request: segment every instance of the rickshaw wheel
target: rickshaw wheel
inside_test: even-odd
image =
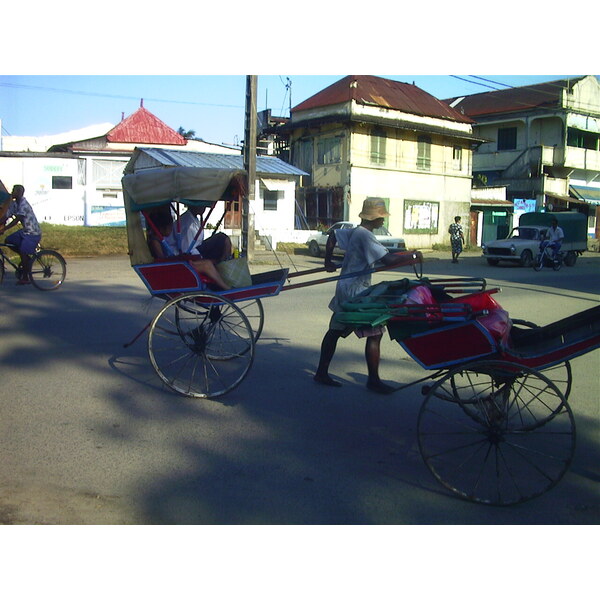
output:
[[[246,316],[234,303],[210,292],[194,293],[180,296],[167,302],[151,323],[148,341],[148,350],[151,364],[161,379],[172,389],[188,397],[209,399],[221,396],[235,388],[246,376],[252,364],[254,355],[254,334]]]
[[[238,313],[232,313],[230,309],[222,310],[221,301],[223,297],[219,296],[219,303],[203,303],[194,298],[188,302],[182,302],[176,307],[175,314],[176,323],[179,323],[180,313],[184,316],[191,313],[211,321],[216,328],[233,327],[232,321],[238,320]],[[264,311],[260,299],[254,299],[235,303],[235,307],[239,309],[246,318],[251,328],[254,343],[257,342],[262,332],[264,321]],[[230,354],[221,350],[217,353],[209,357],[215,360],[226,360],[237,357],[237,353]],[[247,352],[249,347],[242,352]]]
[[[560,481],[572,461],[575,447],[575,425],[571,410],[559,389],[545,375],[523,367],[509,376],[510,363],[492,362],[478,363],[451,371],[431,387],[420,409],[417,426],[419,447],[424,461],[435,478],[445,487],[465,500],[492,505],[510,505],[520,503],[545,493]]]
[[[569,361],[565,361],[558,364],[544,369],[540,369],[558,388],[562,393],[567,401],[570,395],[572,383],[572,371]],[[517,319],[512,319],[513,325],[517,325],[523,327],[535,329],[539,328],[540,326],[529,321]]]
[[[262,332],[264,323],[264,309],[260,298],[237,302],[236,304],[246,317],[251,327],[255,344],[258,340]]]

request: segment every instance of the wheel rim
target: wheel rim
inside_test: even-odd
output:
[[[572,385],[572,370],[569,361],[565,361],[558,364],[541,370],[542,373],[552,381],[563,395],[566,401],[569,399]],[[541,327],[533,322],[518,319],[512,319],[513,325],[534,329]]]
[[[559,389],[542,374],[529,370],[512,376],[512,381],[508,383],[505,367],[498,363],[494,365],[479,365],[451,372],[431,388],[420,410],[418,421],[418,437],[421,454],[428,468],[439,482],[454,493],[469,501],[497,505],[516,504],[540,495],[558,483],[570,465],[573,456],[575,443],[575,427],[571,411]]]
[[[148,348],[151,364],[161,379],[172,389],[188,397],[211,398],[221,396],[239,385],[251,367],[254,355],[254,336],[247,318],[235,304],[215,295],[203,293],[201,297],[204,302],[200,303],[196,294],[189,294],[170,301],[158,313],[151,324],[148,342]],[[206,304],[206,298],[214,299],[214,304]]]
[[[61,255],[56,252],[48,250],[42,250],[33,256],[30,272],[30,278],[35,287],[43,291],[53,290],[59,287],[63,282],[66,276],[66,264]]]

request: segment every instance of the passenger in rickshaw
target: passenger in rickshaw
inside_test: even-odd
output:
[[[179,255],[179,257],[187,260],[199,275],[209,278],[211,283],[219,289],[228,290],[232,288],[223,280],[215,265],[232,255],[232,246],[229,237],[222,233],[218,233],[203,242],[200,248],[201,252],[193,255]],[[173,220],[169,206],[154,211],[148,215],[148,221],[147,240],[150,251],[155,260],[163,260],[178,257],[167,241],[173,230]]]

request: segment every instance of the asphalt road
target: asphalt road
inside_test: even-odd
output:
[[[558,485],[542,496],[517,506],[498,508],[468,503],[453,496],[435,481],[422,461],[417,444],[416,421],[422,398],[418,385],[385,398],[367,391],[362,342],[354,337],[341,341],[331,370],[345,385],[332,391],[311,381],[329,316],[327,304],[335,286],[333,282],[285,292],[264,301],[266,321],[252,369],[241,385],[219,402],[184,398],[163,387],[148,361],[145,336],[128,348],[123,348],[157,312],[162,303],[151,299],[125,258],[68,260],[67,282],[56,292],[42,293],[28,286],[16,287],[10,273],[0,289],[3,309],[0,314],[2,382],[0,409],[0,523],[39,524],[600,524],[599,481],[599,351],[589,353],[572,361],[574,382],[570,403],[577,423],[577,448],[572,467]],[[425,275],[482,276],[503,290],[496,299],[514,316],[544,325],[595,305],[600,299],[600,255],[590,254],[557,273],[508,266],[490,267],[477,255],[467,255],[455,266],[445,254],[426,254]],[[383,338],[381,375],[389,383],[404,384],[427,375],[395,342]],[[292,270],[321,266],[321,260],[295,255]],[[373,282],[410,275],[409,268],[375,275]],[[274,269],[261,254],[252,271]]]

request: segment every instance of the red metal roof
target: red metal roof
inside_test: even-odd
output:
[[[178,145],[182,146],[187,144],[186,139],[147,110],[143,106],[116,126],[107,133],[107,140],[111,142],[153,144]]]
[[[450,105],[459,100],[454,106],[458,110],[471,117],[520,111],[538,108],[551,108],[559,106],[562,91],[566,89],[570,92],[574,84],[580,81],[583,77],[569,79],[557,80],[543,83],[475,94],[466,96],[461,100],[460,96],[453,98],[445,99],[444,102]]]
[[[417,115],[433,117],[471,124],[472,120],[418,87],[414,85],[397,81],[374,76],[362,75],[352,75],[345,77],[309,98],[292,109],[292,113],[305,110],[349,102],[353,100],[361,104],[379,106]]]

